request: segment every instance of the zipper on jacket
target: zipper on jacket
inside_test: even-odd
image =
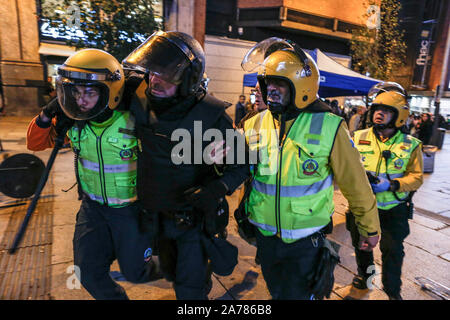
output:
[[[281,200],[280,192],[281,186],[281,180],[282,158],[282,153],[284,145],[285,140],[286,140],[291,129],[293,127],[296,120],[294,120],[294,123],[292,123],[285,135],[285,136],[284,140],[283,137],[279,137],[278,154],[278,167],[276,179],[276,188],[275,207],[276,229],[276,234],[280,233],[280,238],[282,237],[281,226],[281,210],[280,206]],[[281,122],[280,124],[280,129],[281,127]]]
[[[105,205],[108,205],[108,200],[107,196],[104,169],[104,162],[102,154],[102,145],[101,143],[102,137],[107,128],[105,128],[102,132],[100,136],[97,136],[94,131],[90,126],[88,123],[88,126],[92,132],[96,137],[96,146],[98,159],[99,167],[99,175],[101,188],[102,198]]]

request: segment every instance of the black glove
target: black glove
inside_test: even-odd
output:
[[[62,111],[59,105],[58,100],[57,98],[53,98],[48,104],[42,108],[42,111],[46,117],[50,119],[54,118],[57,114],[62,113]]]
[[[338,253],[339,247],[336,243],[328,241],[326,238],[324,241],[324,246],[320,250],[319,256],[319,260],[316,268],[313,274],[311,274],[309,278],[308,277],[310,290],[316,300],[322,300],[325,298],[329,298],[334,284],[334,271],[335,267],[340,261]]]
[[[56,120],[55,130],[59,136],[61,133],[65,134],[65,132],[75,124],[75,120],[72,119],[66,116],[62,110],[59,111],[56,116],[57,122]]]
[[[213,236],[219,232],[228,224],[228,206],[224,198],[228,188],[219,180],[215,180],[204,186],[191,188],[184,193],[186,200],[196,209],[203,213],[203,224],[204,230],[208,235]],[[221,206],[222,203],[225,206]]]
[[[219,180],[214,180],[205,186],[195,187],[191,188],[184,192],[185,197],[188,202],[195,208],[201,211],[206,214],[213,212],[217,209],[220,202],[225,196],[227,191],[226,185]]]

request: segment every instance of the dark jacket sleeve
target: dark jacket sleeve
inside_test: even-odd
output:
[[[214,127],[219,129],[226,140],[226,145],[231,147],[225,162],[224,160],[223,174],[220,179],[227,186],[228,190],[227,195],[231,195],[250,175],[250,170],[247,161],[247,154],[244,135],[233,128],[232,119],[225,113],[219,119]]]

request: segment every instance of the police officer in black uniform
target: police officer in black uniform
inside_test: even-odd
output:
[[[142,82],[137,81],[136,88],[130,102],[130,107],[136,118],[136,127],[139,143],[137,188],[139,198],[153,225],[159,220],[159,251],[162,270],[169,281],[173,281],[177,299],[207,299],[208,258],[202,239],[206,234],[211,237],[218,233],[223,232],[227,222],[221,226],[216,226],[221,214],[228,217],[225,195],[230,195],[249,176],[249,168],[245,165],[239,165],[235,162],[221,166],[221,171],[217,166],[206,163],[202,156],[204,150],[212,141],[202,141],[203,133],[209,129],[218,129],[226,138],[226,129],[233,130],[232,120],[225,112],[225,103],[207,94],[201,86],[201,82],[205,67],[204,51],[199,43],[189,35],[179,32],[159,32],[155,33],[123,60],[123,66],[145,74]],[[176,132],[182,132],[182,139],[190,139],[187,144],[191,150],[177,148],[178,143],[185,142],[180,140],[174,141],[172,135],[179,137]],[[187,137],[183,133],[189,133]]]

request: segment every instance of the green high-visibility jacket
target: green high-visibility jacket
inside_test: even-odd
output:
[[[89,122],[80,130],[76,125],[67,132],[74,152],[79,154],[78,159],[78,173],[82,191],[91,199],[103,204],[113,207],[123,207],[136,200],[137,141],[134,135],[134,120],[129,112],[114,111],[113,116],[108,120],[102,123]]]
[[[291,243],[314,233],[328,224],[334,211],[333,194],[333,175],[330,166],[329,159],[336,134],[342,119],[328,112],[316,113],[302,112],[294,121],[280,146],[272,113],[267,111],[261,113],[246,121],[244,125],[244,129],[251,156],[257,151],[259,155],[258,163],[246,209],[249,214],[250,222],[257,226],[262,233],[267,236],[278,234],[284,242]]]
[[[391,179],[400,178],[404,176],[408,163],[412,153],[420,144],[420,140],[413,137],[398,130],[396,134],[387,141],[382,142],[378,139],[373,131],[373,128],[362,130],[354,132],[354,139],[357,148],[361,155],[361,159],[363,163],[365,170],[372,173],[375,177],[381,177],[387,179],[387,173]],[[391,191],[384,191],[376,194],[377,205],[379,209],[388,210],[402,203],[404,201],[399,201]],[[397,197],[401,200],[407,200],[409,192],[396,192]],[[386,165],[386,161],[383,157],[382,152],[389,149],[391,156],[388,160]]]

